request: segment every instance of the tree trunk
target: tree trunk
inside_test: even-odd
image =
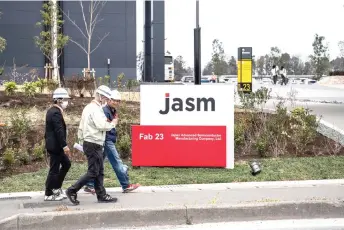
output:
[[[57,27],[57,1],[55,0],[53,0],[52,15],[53,18],[52,23],[51,33],[52,35],[52,58],[51,56],[52,64],[52,68],[53,66],[52,73],[52,79],[56,81],[61,85],[60,79],[58,73],[58,59],[57,40],[57,32],[58,34]]]

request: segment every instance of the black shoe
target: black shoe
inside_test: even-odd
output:
[[[98,198],[98,202],[101,203],[113,203],[117,202],[118,199],[114,197],[112,197],[108,194],[103,195],[105,196],[99,197]]]
[[[68,198],[71,202],[72,203],[75,205],[79,205],[80,203],[77,199],[77,193],[73,192],[69,189],[67,189],[65,193]]]

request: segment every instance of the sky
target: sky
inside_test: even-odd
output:
[[[217,38],[222,42],[226,55],[237,57],[237,48],[243,46],[253,47],[253,54],[257,57],[269,53],[271,46],[278,46],[283,52],[287,52],[292,55],[297,55],[304,59],[313,52],[312,45],[315,33],[325,37],[328,43],[330,57],[335,59],[339,54],[338,42],[344,39],[344,31],[342,27],[344,20],[344,0],[261,0],[200,0],[200,13],[202,68],[211,60],[212,46],[212,41]],[[196,25],[196,0],[165,0],[165,51],[170,51],[174,57],[182,55],[188,66],[193,67],[193,30]],[[137,53],[143,50],[143,27],[144,23],[143,16],[143,1],[137,0]]]

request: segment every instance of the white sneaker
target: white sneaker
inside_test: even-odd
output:
[[[45,196],[44,201],[62,201],[64,198],[62,196],[55,194],[49,196]]]
[[[58,196],[60,196],[64,199],[67,199],[67,197],[61,188],[59,189],[53,189],[53,193]]]

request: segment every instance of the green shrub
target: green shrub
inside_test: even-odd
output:
[[[31,98],[35,96],[36,94],[37,87],[35,82],[25,82],[23,86],[24,91],[24,95],[27,97]]]
[[[19,138],[26,134],[30,129],[31,131],[31,121],[28,117],[27,114],[27,110],[23,109],[14,109],[12,113],[11,114],[10,120],[11,122],[11,129],[12,135]]]
[[[118,138],[116,143],[116,147],[121,157],[121,158],[126,159],[130,157],[131,155],[131,139],[129,134],[126,134],[122,135]]]
[[[15,164],[15,153],[14,149],[10,148],[7,148],[3,155],[2,161],[4,166],[7,168],[9,168]]]
[[[268,88],[264,87],[263,87],[253,92],[249,93],[245,93],[241,91],[239,91],[239,95],[241,104],[242,104],[242,108],[254,110],[258,108],[256,107],[263,106],[271,97],[271,89],[269,90]]]
[[[6,95],[10,96],[14,95],[16,90],[18,89],[17,84],[13,81],[8,81],[10,82],[6,82],[4,85],[5,87],[5,91]]]
[[[234,125],[234,132],[235,146],[236,151],[237,149],[238,148],[244,144],[245,140],[245,126],[244,124],[240,122],[240,123]]]
[[[35,144],[35,145],[32,152],[33,160],[40,160],[44,159],[45,151],[44,141],[43,141],[39,144]]]
[[[103,85],[103,79],[104,78],[100,77],[98,79],[98,86]]]
[[[104,85],[108,86],[109,88],[110,86],[110,76],[108,75],[107,74],[104,78]]]
[[[35,83],[36,87],[39,89],[40,93],[44,93],[43,92],[46,86],[47,82],[43,79],[39,78]]]
[[[44,80],[45,82],[45,84],[50,94],[56,89],[59,87],[59,83],[57,81],[50,79],[52,80]]]
[[[298,154],[303,154],[303,151],[305,151],[306,146],[313,142],[315,139],[317,135],[318,123],[316,116],[311,114],[309,109],[301,108],[303,107],[299,107],[292,110],[291,113],[290,123],[290,127],[292,131],[291,140],[291,142],[295,149],[297,155]]]
[[[21,164],[26,165],[30,163],[30,157],[28,153],[26,152],[28,151],[22,150],[24,151],[19,151],[21,152],[17,153],[18,160]]]
[[[4,68],[2,67],[0,67],[0,75],[2,75],[4,71]]]
[[[124,73],[120,73],[117,77],[117,87],[119,90],[122,89],[123,85],[123,81],[125,77],[125,74]]]
[[[255,146],[256,150],[261,157],[265,157],[268,156],[269,152],[269,137],[268,137],[264,135],[257,137],[255,144]]]

